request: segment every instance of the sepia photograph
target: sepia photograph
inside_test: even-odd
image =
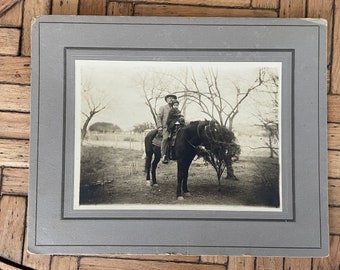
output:
[[[75,60],[75,136],[74,209],[198,209],[252,211],[282,211],[282,194],[280,129],[282,62],[208,62]]]

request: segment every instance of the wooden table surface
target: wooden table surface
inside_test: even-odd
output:
[[[124,0],[119,1],[103,0],[0,0],[0,174],[0,269],[142,269],[167,269],[238,270],[296,269],[303,270],[340,269],[340,67],[340,0],[140,0],[136,1]],[[329,167],[329,195],[330,255],[325,258],[241,257],[215,256],[181,256],[177,255],[159,256],[127,256],[122,255],[94,256],[60,256],[31,254],[27,252],[26,222],[27,208],[29,153],[30,85],[30,27],[32,19],[37,16],[47,14],[62,15],[145,16],[252,17],[274,17],[297,18],[306,17],[328,19],[328,145]]]

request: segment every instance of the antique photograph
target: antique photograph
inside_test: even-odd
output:
[[[282,211],[282,194],[280,129],[282,62],[195,62],[75,60],[75,136],[74,209],[180,209],[245,210]]]

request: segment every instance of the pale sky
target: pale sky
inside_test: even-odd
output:
[[[143,79],[145,82],[144,89],[151,89],[156,82],[161,81],[161,85],[166,93],[171,93],[183,89],[178,81],[180,81],[190,85],[193,74],[202,89],[206,90],[207,86],[204,74],[211,70],[218,74],[218,83],[222,93],[232,103],[235,98],[235,88],[233,83],[238,84],[242,88],[247,88],[254,82],[259,68],[266,67],[276,70],[281,79],[281,63],[271,62],[173,62],[141,61],[109,61],[87,60],[76,60],[76,91],[81,94],[81,83],[88,82],[91,86],[91,95],[95,102],[100,102],[103,98],[105,102],[111,101],[109,108],[94,116],[89,125],[99,121],[110,122],[119,126],[124,130],[131,130],[134,125],[146,122],[154,122],[149,109],[145,104],[143,92]],[[270,96],[259,93],[254,93],[241,105],[239,114],[235,119],[235,125],[240,124],[253,124],[257,121],[254,115],[259,110],[264,112],[270,110],[271,106]],[[187,121],[194,120],[202,120],[206,117],[195,104],[190,104],[187,108],[185,117]],[[86,102],[81,102],[82,110],[86,110]],[[158,106],[165,104],[164,99],[162,99]],[[184,101],[179,99],[180,103]]]

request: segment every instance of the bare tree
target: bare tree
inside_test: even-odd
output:
[[[110,104],[110,100],[106,100],[108,99],[100,95],[100,91],[96,91],[91,82],[89,79],[84,79],[81,84],[82,100],[81,112],[85,119],[82,125],[81,132],[81,138],[83,141],[87,133],[88,127],[90,122],[96,114],[97,114],[108,108],[109,104]]]
[[[264,113],[258,110],[257,117],[261,123],[261,127],[266,131],[268,141],[264,144],[267,145],[263,148],[268,148],[270,152],[270,157],[278,156],[279,129],[279,100],[278,102],[279,79],[278,75],[269,70],[268,70],[267,74],[268,82],[265,89],[260,93],[267,95],[269,97],[271,105],[270,110]]]
[[[200,81],[192,71],[190,84],[182,81],[178,78],[174,78],[182,84],[183,90],[177,91],[177,94],[189,101],[198,105],[203,113],[209,118],[215,120],[223,126],[227,126],[232,131],[234,119],[239,113],[241,104],[245,101],[252,92],[259,89],[270,81],[267,75],[267,70],[264,68],[259,68],[256,77],[253,82],[246,86],[241,86],[241,84],[233,80],[229,86],[221,86],[218,72],[211,69],[207,71],[203,71],[204,82]],[[224,94],[228,92],[230,93],[228,95]]]

